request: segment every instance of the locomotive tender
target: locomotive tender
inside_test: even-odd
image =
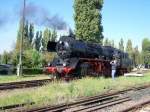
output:
[[[99,44],[90,43],[86,43],[80,40],[76,40],[73,36],[62,36],[59,40],[58,42],[53,42],[49,41],[47,46],[47,50],[50,52],[57,52],[58,57],[53,59],[53,60],[46,68],[46,72],[50,74],[51,74],[57,78],[65,78],[80,77],[88,75],[93,76],[110,76],[111,72],[111,68],[110,61],[114,58],[116,58],[118,61],[117,74],[122,74],[129,71],[131,67],[132,63],[131,59],[129,58],[128,54],[118,49],[114,48],[110,46],[102,46]]]

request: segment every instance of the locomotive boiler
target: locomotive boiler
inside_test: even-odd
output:
[[[80,77],[88,75],[97,76],[110,76],[111,72],[111,68],[110,61],[114,58],[116,58],[118,61],[118,66],[117,70],[118,74],[122,74],[130,70],[131,64],[132,63],[128,56],[128,54],[121,51],[121,50],[114,48],[110,46],[103,46],[99,44],[91,43],[87,43],[83,41],[79,40],[76,40],[74,37],[70,36],[62,36],[59,40],[58,42],[53,42],[49,41],[47,46],[47,50],[50,52],[57,52],[58,57],[54,58],[52,62],[51,61],[47,68],[46,66],[46,71],[54,76],[56,76],[56,78],[61,78]]]

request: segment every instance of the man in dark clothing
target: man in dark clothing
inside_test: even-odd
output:
[[[110,62],[112,71],[111,73],[112,79],[115,79],[115,75],[117,66],[117,60],[115,59]]]

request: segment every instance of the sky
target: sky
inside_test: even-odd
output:
[[[105,38],[106,37],[110,39],[110,40],[114,40],[116,45],[117,45],[120,40],[120,38],[124,38],[125,44],[128,39],[131,39],[133,43],[134,48],[137,44],[141,50],[141,45],[142,39],[146,37],[150,39],[150,31],[149,33],[150,25],[150,12],[149,14],[150,8],[150,0],[104,0],[104,3],[102,11],[101,10],[102,16],[102,24],[104,29],[103,33]],[[23,0],[0,0],[0,49],[0,53],[1,53],[5,50],[9,51],[13,49],[15,44],[18,27],[18,24],[20,19],[20,15],[19,13],[23,3]],[[40,23],[34,21],[40,18],[44,17],[42,16],[48,15],[45,17],[52,17],[56,15],[59,19],[61,22],[61,20],[66,23],[66,25],[70,27],[74,30],[75,28],[73,16],[74,12],[73,8],[73,4],[74,0],[27,0],[27,7],[32,6],[34,10],[38,16],[31,21],[37,25],[36,28],[38,29],[46,27],[46,24],[40,24],[44,22],[40,20],[39,19]],[[28,10],[28,15],[32,17],[35,17],[34,12],[29,12],[32,10]]]

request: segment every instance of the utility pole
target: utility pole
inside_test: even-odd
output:
[[[20,52],[19,63],[17,67],[17,76],[18,76],[22,75],[23,67],[22,63],[23,51],[23,45],[24,33],[25,19],[25,12],[26,0],[23,1],[23,5],[22,18],[22,32],[20,33],[22,33],[20,45]]]

